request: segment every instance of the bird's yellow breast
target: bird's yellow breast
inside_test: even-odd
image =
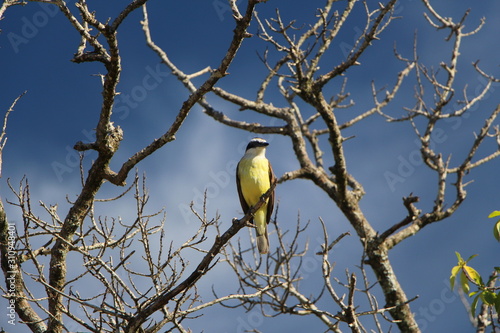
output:
[[[259,156],[251,158],[245,158],[240,161],[238,169],[238,175],[240,180],[241,190],[246,202],[250,206],[255,205],[263,194],[270,188],[269,167],[269,162],[265,157]]]

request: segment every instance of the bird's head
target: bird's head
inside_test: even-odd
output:
[[[247,151],[250,149],[257,148],[262,148],[264,149],[270,144],[261,138],[253,138],[248,144],[246,148],[246,152]]]
[[[270,144],[261,138],[253,138],[248,144],[246,148],[246,154],[257,155],[259,155],[265,153],[265,148]]]

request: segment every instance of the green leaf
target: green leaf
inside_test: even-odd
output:
[[[459,252],[455,252],[456,255],[458,260],[459,265],[464,262]]]
[[[500,291],[496,296],[495,307],[495,311],[496,309],[497,314],[500,314]]]
[[[494,292],[487,290],[482,293],[482,297],[481,297],[484,303],[490,306],[496,304],[496,299],[497,295]]]
[[[494,211],[488,215],[488,218],[492,218],[498,216],[500,216],[500,211]]]
[[[481,293],[479,293],[474,299],[471,305],[471,312],[474,318],[476,315],[476,310],[478,301],[481,295]]]
[[[469,277],[470,278],[471,278],[476,285],[481,286],[483,285],[482,279],[479,273],[473,268],[469,266],[465,265],[463,268]]]
[[[473,255],[472,255],[466,260],[466,264],[467,263],[471,260],[477,256],[477,254]]]
[[[470,289],[469,285],[469,281],[467,278],[467,277],[463,271],[462,271],[460,275],[460,285],[465,294],[469,294]]]
[[[500,242],[500,221],[498,221],[494,226],[493,232],[494,236],[497,240],[498,241]]]
[[[487,281],[486,285],[489,285],[499,277],[496,275],[491,275],[489,278],[488,283]]]
[[[459,266],[454,266],[451,271],[450,281],[450,285],[452,290],[454,289],[454,285],[456,276],[460,271],[461,267]]]

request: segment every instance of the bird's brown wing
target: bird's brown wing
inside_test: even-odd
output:
[[[270,221],[274,206],[275,196],[275,191],[274,188],[271,194],[270,194],[267,206],[267,216],[266,214],[267,219],[267,223],[271,222]],[[275,176],[270,162],[268,162],[269,164],[269,173],[270,183],[271,187],[272,185],[276,180],[276,178]]]
[[[236,169],[236,181],[238,194],[241,206],[243,210],[244,214],[246,214],[249,210],[250,207],[249,207],[244,198],[241,188],[239,176],[238,172],[239,168],[239,162]]]

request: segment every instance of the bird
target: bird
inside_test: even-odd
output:
[[[236,180],[238,193],[241,206],[245,215],[259,200],[261,196],[267,192],[276,179],[271,164],[265,155],[266,147],[270,144],[261,138],[252,138],[247,146],[245,153],[239,162],[236,169]],[[250,221],[255,227],[256,233],[257,247],[260,254],[267,254],[269,251],[269,241],[267,228],[267,224],[269,223],[274,206],[275,191],[273,190],[265,203],[254,213],[253,217]]]

